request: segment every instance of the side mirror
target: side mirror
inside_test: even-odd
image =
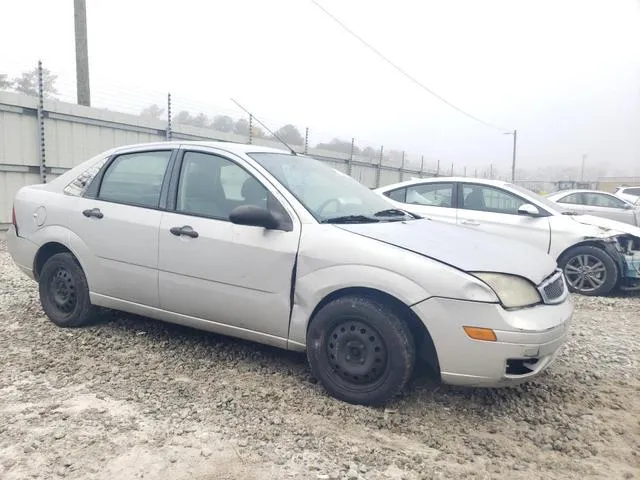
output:
[[[517,212],[521,215],[532,216],[537,216],[540,214],[539,209],[535,206],[531,204],[524,204],[519,207]]]
[[[632,205],[628,204],[624,204],[624,207],[622,207],[626,210],[632,209],[635,207]]]
[[[232,210],[229,216],[230,221],[235,224],[260,227],[267,229],[275,229],[279,228],[280,224],[278,220],[270,211],[265,208],[254,205],[243,205]]]

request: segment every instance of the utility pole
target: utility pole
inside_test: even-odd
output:
[[[584,181],[584,175],[585,163],[587,156],[588,155],[584,154],[582,156],[581,169],[581,173],[580,178],[581,182]]]
[[[511,183],[515,182],[515,172],[516,162],[517,140],[517,130],[512,131],[514,132],[507,132],[503,134],[508,135],[513,135],[513,145],[512,160],[511,179]]]
[[[75,45],[76,53],[77,100],[78,105],[90,106],[90,88],[89,75],[88,50],[86,12],[86,4],[85,0],[74,0]]]

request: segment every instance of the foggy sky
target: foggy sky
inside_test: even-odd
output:
[[[357,144],[407,150],[412,161],[424,154],[431,163],[482,168],[490,164],[507,171],[511,160],[511,138],[501,131],[519,129],[519,166],[533,170],[542,166],[567,165],[578,167],[583,153],[588,155],[587,172],[640,174],[640,3],[636,0],[400,0],[393,1],[351,0],[319,0],[325,7],[410,74],[464,110],[502,128],[498,130],[476,123],[451,109],[398,74],[306,0],[167,1],[163,0],[87,0],[88,30],[92,100],[94,106],[137,112],[152,102],[163,106],[167,91],[171,91],[176,103],[174,110],[186,109],[211,115],[222,113],[241,116],[229,98],[234,97],[276,128],[285,123],[311,128],[311,143],[355,136]],[[32,68],[40,57],[47,68],[59,75],[58,88],[63,99],[75,100],[73,0],[2,0],[3,24],[0,33],[0,72],[13,76]]]

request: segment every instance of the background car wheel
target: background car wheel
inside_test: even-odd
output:
[[[369,405],[382,405],[401,391],[411,376],[415,362],[415,343],[411,332],[395,310],[383,304],[361,296],[348,296],[333,301],[324,306],[313,318],[307,334],[307,353],[312,373],[323,385],[330,394],[349,403]]]
[[[58,253],[49,258],[44,265],[39,277],[39,291],[41,303],[46,314],[52,322],[61,327],[77,327],[87,323],[95,313],[95,309],[90,302],[88,285],[84,274],[76,259],[69,253]]]
[[[613,259],[604,251],[596,247],[590,246],[579,246],[570,250],[560,259],[559,264],[564,273],[570,291],[590,296],[603,295],[609,293],[616,285],[618,281],[618,269]]]

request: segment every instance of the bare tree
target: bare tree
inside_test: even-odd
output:
[[[242,118],[241,118],[237,120],[233,126],[233,132],[239,135],[242,135],[247,136],[249,133],[249,123],[246,119]],[[215,124],[215,119],[214,122]]]
[[[321,149],[334,151],[343,153],[350,154],[351,150],[351,142],[338,139],[339,138],[334,138],[328,143],[320,143],[316,145],[316,148]],[[354,146],[354,154],[360,154],[360,149],[356,146]]]
[[[32,96],[38,96],[38,69],[35,68],[31,71],[22,73],[22,75],[13,79],[13,87],[15,91]],[[58,94],[55,84],[58,76],[53,74],[47,69],[43,68],[43,92],[45,97],[53,97]]]
[[[202,128],[209,126],[210,122],[208,117],[203,113],[201,113],[192,119],[192,121],[191,125]]]
[[[292,145],[304,145],[304,139],[298,130],[295,126],[291,124],[287,124],[279,129],[275,132],[276,136],[283,140],[286,143]]]
[[[182,110],[184,111],[180,111],[176,116],[172,118],[173,123],[180,124],[190,125],[192,121],[193,117],[191,115],[188,111]]]
[[[164,111],[164,109],[160,107],[156,104],[152,104],[141,111],[140,116],[144,117],[149,118],[159,119],[162,115]]]
[[[8,79],[8,75],[6,74],[0,74],[0,90],[8,90],[12,88],[12,82]]]
[[[221,132],[230,133],[234,130],[234,122],[232,118],[226,115],[218,115],[215,116],[211,125],[211,128]],[[248,123],[247,125],[247,133],[248,131]]]

